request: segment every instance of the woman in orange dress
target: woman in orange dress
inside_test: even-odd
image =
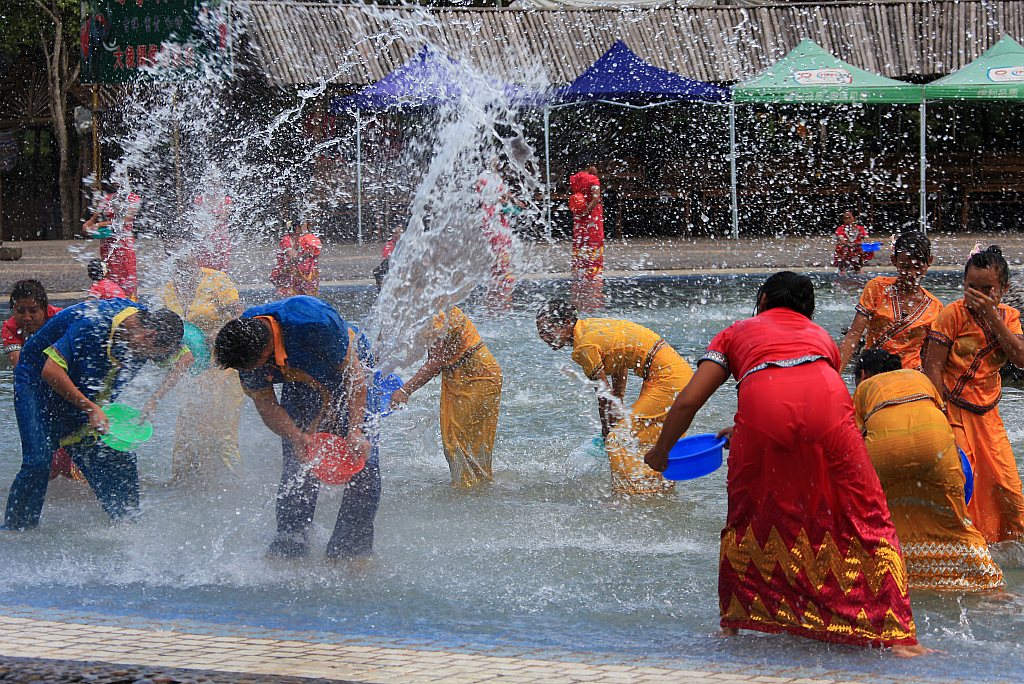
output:
[[[966,453],[974,471],[975,481],[974,495],[968,509],[972,520],[989,544],[1010,540],[1024,541],[1024,496],[1020,477],[1008,437],[998,409],[1001,392],[1000,368],[1009,361],[1019,367],[1024,367],[1024,346],[1019,311],[1000,302],[1009,285],[1009,268],[998,246],[972,254],[965,269],[964,297],[945,307],[930,331],[924,359],[924,371],[947,402],[946,411],[958,445]]]
[[[813,284],[807,276],[784,271],[771,276],[758,290],[756,316],[737,322],[714,337],[695,374],[673,404],[657,443],[646,455],[647,465],[660,472],[666,469],[669,450],[689,427],[698,411],[731,374],[738,380],[738,404],[734,427],[721,433],[731,434],[727,481],[728,511],[720,542],[719,600],[722,632],[730,636],[742,628],[774,633],[781,632],[830,642],[891,647],[902,655],[921,655],[909,599],[906,569],[884,495],[855,421],[851,397],[838,371],[840,352],[828,333],[811,321],[814,309]]]
[[[584,170],[572,175],[569,180],[571,193],[581,193],[587,202],[578,213],[574,212],[572,251],[572,302],[581,311],[601,309],[604,303],[603,284],[604,250],[605,243],[603,210],[600,185],[596,167],[590,166]]]
[[[1003,587],[1003,574],[993,559],[983,537],[969,519],[965,497],[965,477],[952,431],[943,411],[943,403],[936,389],[922,372],[902,368],[899,357],[876,347],[865,351],[858,360],[856,373],[857,387],[853,399],[857,420],[865,437],[866,447],[885,493],[891,517],[902,545],[911,590],[979,592]]]
[[[846,367],[863,337],[867,333],[865,349],[881,348],[900,357],[903,368],[921,370],[921,353],[928,331],[943,308],[942,303],[921,285],[933,258],[928,238],[918,231],[900,234],[895,243],[890,261],[897,270],[897,276],[879,276],[869,281],[865,287],[856,308],[856,314],[849,331],[840,343],[841,369]]]

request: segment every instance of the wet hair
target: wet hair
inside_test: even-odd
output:
[[[264,350],[271,341],[271,333],[263,323],[254,318],[239,318],[227,322],[217,334],[214,345],[214,352],[217,363],[222,367],[240,370],[253,368],[259,360]]]
[[[559,298],[555,298],[550,300],[541,308],[536,317],[537,321],[544,319],[549,321],[558,326],[575,325],[578,319],[578,310],[566,300]]]
[[[373,274],[378,292],[380,292],[382,288],[383,282],[389,271],[389,259],[383,259],[380,263],[373,271]]]
[[[899,356],[891,353],[880,347],[876,347],[863,350],[855,366],[855,377],[859,378],[863,372],[870,376],[902,369],[902,364]]]
[[[771,275],[758,289],[755,302],[759,304],[763,295],[765,299],[762,311],[781,307],[790,309],[804,315],[808,318],[812,318],[815,306],[814,286],[811,280],[808,276],[789,271],[783,271]]]
[[[931,244],[929,238],[920,231],[909,231],[898,234],[893,247],[893,251],[894,255],[904,254],[923,263],[927,263],[931,257]]]
[[[10,296],[10,306],[13,311],[17,301],[26,298],[31,298],[45,310],[48,305],[48,295],[43,285],[38,280],[32,279],[19,280],[13,285]]]
[[[168,309],[161,309],[155,312],[143,310],[138,312],[140,326],[155,332],[154,345],[162,349],[176,350],[181,344],[184,333],[184,328],[182,320],[178,314]]]
[[[965,269],[965,278],[970,268],[983,269],[995,268],[998,272],[1000,284],[1005,287],[1009,285],[1010,275],[1009,267],[1005,259],[1002,254],[1001,248],[997,245],[991,245],[985,250],[972,255],[967,262]]]
[[[98,281],[106,277],[108,270],[105,262],[99,259],[92,259],[87,266],[87,272],[91,280]]]

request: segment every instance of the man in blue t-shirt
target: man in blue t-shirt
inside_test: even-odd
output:
[[[177,362],[148,403],[144,413],[152,413],[158,400],[171,388],[191,361],[191,355],[181,345],[183,326],[181,319],[169,309],[151,313],[147,308],[124,298],[85,302],[67,308],[50,318],[25,344],[15,371],[15,406],[22,446],[23,464],[10,489],[5,512],[4,528],[13,531],[37,526],[46,494],[52,454],[60,446],[65,446],[74,463],[79,467],[106,512],[115,520],[138,511],[138,477],[135,453],[114,451],[98,438],[110,424],[100,406],[114,400],[121,389],[137,374],[147,360]]]
[[[380,497],[380,476],[376,439],[369,427],[371,414],[367,409],[367,393],[371,359],[365,337],[341,318],[333,308],[321,300],[307,296],[295,296],[246,310],[240,318],[228,322],[218,333],[215,343],[216,361],[222,366],[238,370],[243,389],[252,399],[265,425],[282,438],[283,471],[277,498],[277,534],[267,554],[271,557],[300,557],[308,554],[308,528],[313,520],[320,482],[309,471],[306,454],[312,432],[328,432],[346,437],[350,452],[366,458],[366,466],[347,483],[332,536],[325,551],[328,558],[351,559],[368,556],[372,552],[374,518]],[[280,401],[274,391],[274,384],[283,384]]]

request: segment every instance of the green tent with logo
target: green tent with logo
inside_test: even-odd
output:
[[[925,86],[925,97],[929,100],[1024,100],[1024,47],[1008,36],[1003,35],[998,42],[973,61],[960,69]]]
[[[733,235],[739,236],[736,167],[735,108],[736,104],[810,104],[833,105],[866,104],[918,104],[921,109],[921,178],[920,219],[923,227],[925,212],[925,189],[924,178],[926,161],[924,154],[924,96],[922,87],[892,79],[860,69],[839,59],[811,40],[804,39],[791,52],[758,76],[733,86],[730,113],[730,132]]]
[[[867,103],[876,104],[914,104],[922,102],[922,87],[878,75],[853,66],[839,59],[812,41],[804,38],[791,52],[760,75],[733,87],[733,101],[737,103],[805,103],[828,104]]]

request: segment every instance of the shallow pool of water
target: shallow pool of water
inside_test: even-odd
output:
[[[915,615],[922,642],[946,652],[907,664],[872,650],[830,646],[789,637],[750,635],[728,640],[715,639],[718,617],[716,592],[718,537],[726,512],[724,471],[678,486],[674,495],[661,501],[627,501],[610,496],[607,464],[580,453],[579,444],[600,433],[595,401],[565,352],[553,352],[536,337],[533,316],[538,304],[565,284],[524,286],[511,313],[495,320],[478,317],[478,328],[504,369],[505,385],[495,459],[495,485],[470,493],[451,489],[437,426],[438,381],[417,392],[406,411],[386,419],[381,455],[385,491],[377,519],[376,555],[372,566],[360,574],[327,564],[320,557],[336,515],[340,491],[322,489],[310,560],[287,562],[263,559],[274,530],[274,495],[280,473],[280,445],[248,404],[242,420],[243,466],[188,487],[167,487],[177,401],[187,386],[166,400],[156,421],[157,438],[139,454],[145,516],[135,525],[111,526],[89,492],[63,480],[53,484],[39,529],[0,540],[0,602],[109,613],[428,639],[455,644],[478,643],[605,652],[620,655],[802,665],[863,673],[932,675],[981,679],[1019,679],[1024,675],[1019,640],[1024,628],[1022,556],[1011,549],[1000,553],[1010,594],[1002,597],[914,595]],[[716,331],[751,312],[757,278],[608,281],[611,301],[605,315],[632,319],[659,332],[688,359],[695,360]],[[9,370],[0,371],[0,496],[3,500],[20,461]],[[851,318],[860,287],[821,279],[816,320],[837,337]],[[727,426],[736,407],[732,383],[722,388],[695,420],[694,434]],[[1019,392],[1008,389],[1001,406],[1015,450],[1024,450],[1024,403]],[[357,320],[370,308],[369,292],[338,291],[329,296],[345,316]],[[946,302],[958,296],[958,277],[939,273],[928,284]],[[129,391],[143,397],[156,378],[147,374]]]

